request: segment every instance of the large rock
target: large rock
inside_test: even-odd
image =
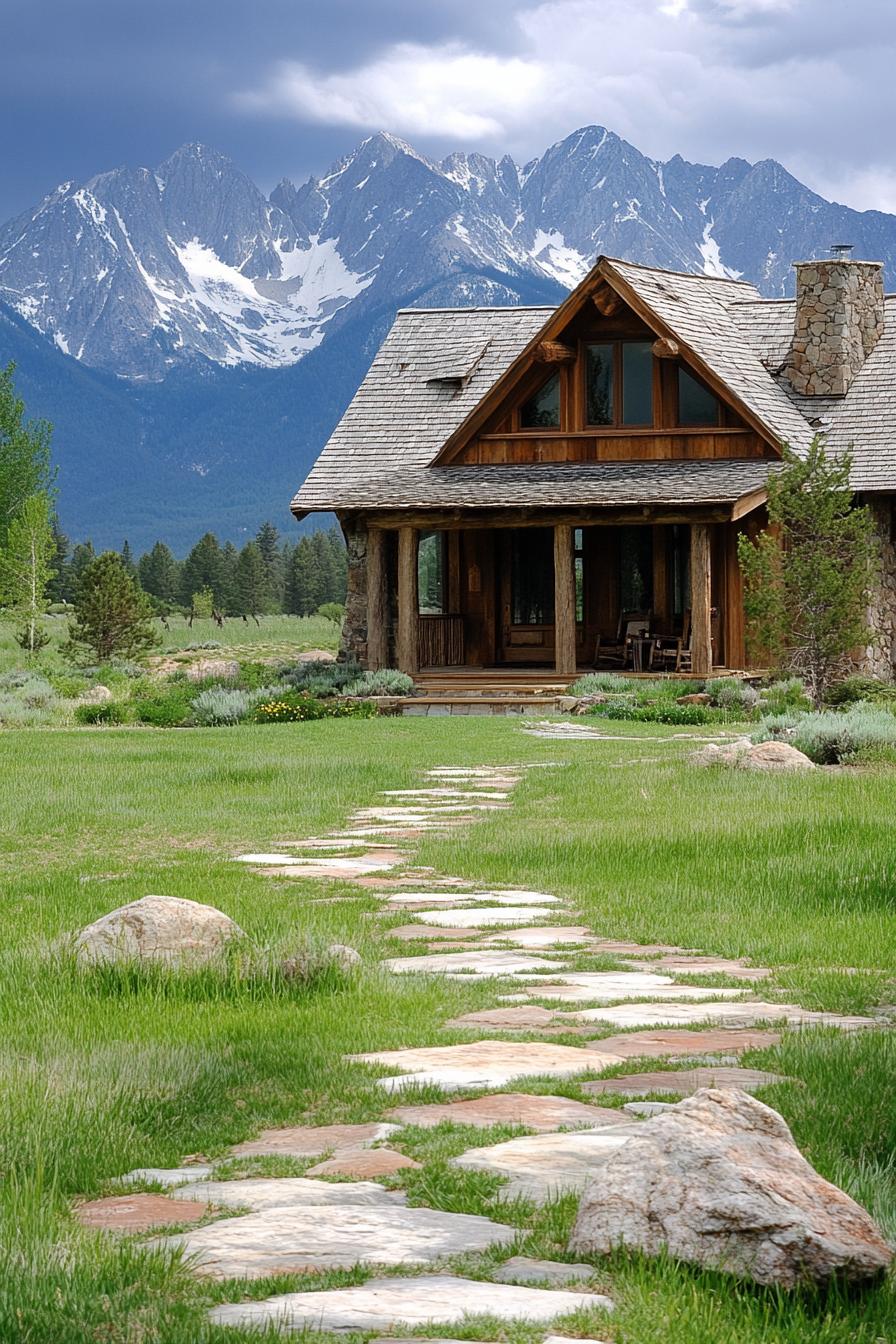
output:
[[[230,939],[244,936],[238,925],[221,911],[213,907],[182,898],[149,895],[111,912],[85,928],[76,939],[75,948],[78,959],[87,964],[133,961],[143,961],[170,964],[202,964],[211,960],[221,952]]]
[[[781,771],[815,770],[815,766],[809,757],[788,743],[774,740],[753,744],[747,739],[740,739],[724,745],[711,744],[691,754],[691,763],[699,765],[726,765],[748,770]]]
[[[870,1216],[842,1191],[822,1178],[801,1155],[782,1116],[742,1091],[706,1089],[643,1124],[626,1143],[610,1154],[584,1193],[570,1243],[571,1252],[582,1255],[604,1254],[621,1244],[657,1256],[665,1247],[676,1259],[749,1277],[763,1284],[791,1287],[808,1280],[823,1283],[839,1273],[854,1281],[871,1279],[886,1269],[893,1255]]]
[[[240,676],[240,666],[237,660],[220,658],[202,658],[188,665],[185,669],[185,675],[188,680],[198,683],[205,680],[216,679],[228,681],[234,681]]]

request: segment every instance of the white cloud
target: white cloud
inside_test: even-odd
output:
[[[319,75],[300,63],[282,61],[261,89],[241,96],[244,105],[316,122],[370,128],[381,127],[404,134],[456,136],[474,142],[506,134],[549,90],[550,68],[536,60],[472,52],[455,43],[431,47],[402,42],[383,55],[351,71]]]
[[[693,160],[716,163],[735,155],[752,160],[775,157],[815,189],[864,208],[894,206],[893,172],[887,168],[893,112],[893,63],[896,56],[896,9],[891,0],[852,0],[860,12],[844,25],[841,0],[513,0],[503,31],[475,47],[460,35],[452,42],[392,44],[340,71],[319,71],[306,64],[281,62],[253,89],[238,96],[241,104],[264,114],[312,123],[387,130],[432,142],[430,147],[478,148],[493,153],[511,152],[523,162],[580,125],[596,122],[610,127],[656,159],[679,153]],[[458,29],[463,29],[463,4],[458,9]]]

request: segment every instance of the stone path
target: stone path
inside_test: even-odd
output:
[[[276,1328],[281,1332],[409,1329],[462,1322],[468,1314],[548,1324],[584,1307],[612,1308],[609,1299],[575,1286],[592,1278],[592,1267],[531,1260],[511,1253],[519,1230],[489,1218],[409,1206],[402,1190],[387,1187],[421,1164],[399,1150],[404,1129],[455,1125],[487,1131],[496,1125],[525,1127],[526,1135],[469,1149],[451,1160],[458,1169],[489,1172],[504,1178],[503,1194],[544,1202],[562,1191],[581,1191],[661,1103],[639,1100],[652,1095],[679,1097],[712,1085],[752,1091],[785,1080],[739,1064],[744,1052],[776,1044],[788,1027],[819,1023],[848,1030],[876,1025],[874,1019],[805,1011],[798,1005],[750,997],[754,984],[772,977],[772,969],[687,948],[606,938],[578,921],[581,914],[554,893],[510,888],[488,889],[413,865],[418,839],[432,833],[449,835],[512,803],[513,791],[533,766],[433,767],[418,789],[393,789],[354,813],[342,829],[235,856],[238,861],[278,879],[332,879],[355,890],[326,900],[375,898],[395,953],[381,962],[388,974],[446,977],[492,988],[490,1005],[447,1020],[444,1028],[469,1038],[442,1046],[415,1045],[412,1022],[403,1048],[347,1055],[348,1062],[373,1072],[384,1097],[380,1118],[365,1124],[283,1126],[232,1147],[230,1158],[286,1157],[312,1163],[301,1176],[221,1178],[213,1163],[138,1169],[118,1179],[131,1185],[162,1184],[171,1194],[132,1193],[83,1204],[75,1212],[86,1225],[135,1232],[181,1225],[182,1230],[152,1243],[186,1251],[197,1275],[240,1280],[365,1265],[431,1267],[436,1273],[373,1279],[361,1286],[285,1294],[217,1306],[209,1315],[214,1324]],[[609,740],[596,726],[548,721],[526,729],[539,736]],[[489,1251],[487,1280],[468,1280],[446,1271],[446,1258]],[[552,1094],[550,1079],[575,1079],[593,1103]],[[420,1086],[474,1094],[457,1100],[414,1101]],[[722,975],[732,983],[721,988],[693,985],[678,976]],[[408,1103],[388,1106],[384,1094],[408,1092]],[[567,1337],[545,1333],[544,1344],[571,1344]],[[530,1038],[561,1035],[577,1044]]]

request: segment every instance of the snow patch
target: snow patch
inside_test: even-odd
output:
[[[544,270],[562,284],[571,288],[580,282],[588,270],[588,259],[576,249],[567,245],[564,235],[556,229],[549,233],[540,228],[536,232],[532,247],[532,254]]]
[[[703,259],[703,272],[708,276],[737,280],[744,274],[723,264],[718,243],[712,236],[712,230],[714,223],[714,219],[710,219],[703,231],[703,242],[697,246]]]

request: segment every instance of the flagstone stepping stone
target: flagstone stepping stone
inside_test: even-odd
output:
[[[331,1205],[404,1204],[407,1198],[402,1191],[390,1191],[375,1182],[363,1181],[340,1183],[296,1177],[281,1178],[249,1178],[224,1181],[200,1181],[178,1188],[178,1199],[204,1201],[209,1204],[228,1207],[246,1207],[256,1212],[271,1208]]]
[[[407,892],[403,891],[390,895],[389,899],[394,905],[427,903],[434,904],[442,904],[453,903],[458,905],[476,902],[487,902],[494,905],[509,906],[555,905],[560,903],[560,898],[542,893],[522,891],[483,892],[452,890],[431,892]]]
[[[282,1155],[297,1157],[312,1157],[370,1146],[387,1138],[398,1130],[399,1126],[381,1122],[324,1126],[295,1126],[264,1130],[256,1139],[245,1141],[230,1149],[231,1156],[249,1156]]]
[[[542,1203],[564,1192],[581,1192],[593,1177],[597,1168],[639,1130],[639,1123],[627,1116],[622,1123],[588,1130],[541,1134],[514,1139],[491,1146],[471,1149],[452,1160],[452,1165],[467,1169],[485,1170],[506,1178],[508,1182],[501,1194],[520,1195]]]
[[[705,1057],[720,1051],[722,1056],[735,1056],[744,1051],[767,1048],[778,1044],[782,1038],[779,1032],[733,1028],[698,1031],[678,1030],[629,1032],[589,1041],[588,1048],[615,1054],[625,1058],[667,1058],[673,1061],[695,1055]]]
[[[420,918],[434,925],[439,925],[449,928],[472,928],[480,926],[501,925],[525,925],[527,921],[548,917],[553,913],[549,906],[515,906],[499,905],[443,910],[424,910],[420,912]]]
[[[492,1008],[470,1012],[445,1023],[448,1028],[479,1028],[487,1027],[500,1030],[519,1031],[543,1029],[555,1023],[558,1015],[554,1010],[527,1004],[513,1007]]]
[[[191,1267],[200,1275],[220,1279],[233,1277],[255,1279],[283,1273],[294,1273],[353,1267],[357,1264],[424,1264],[448,1255],[467,1253],[515,1241],[517,1230],[480,1216],[444,1212],[427,1208],[385,1207],[358,1204],[350,1206],[324,1206],[276,1208],[228,1218],[157,1241],[154,1245],[169,1249],[181,1248],[186,1256],[195,1257]]]
[[[138,1232],[172,1224],[196,1222],[205,1216],[208,1206],[190,1199],[176,1199],[160,1194],[134,1194],[107,1197],[78,1204],[73,1209],[74,1216],[83,1226],[93,1229],[122,1232]]]
[[[389,1117],[408,1125],[430,1128],[446,1122],[454,1124],[486,1128],[501,1124],[523,1125],[538,1132],[551,1132],[563,1128],[604,1126],[622,1120],[621,1111],[598,1107],[563,1097],[508,1092],[484,1096],[461,1101],[399,1107],[387,1112]]]
[[[754,1069],[721,1066],[717,1068],[710,1067],[676,1071],[657,1071],[633,1074],[582,1084],[583,1090],[596,1095],[605,1094],[636,1097],[651,1092],[666,1092],[682,1096],[691,1094],[703,1088],[737,1088],[746,1092],[754,1092],[759,1088],[789,1080],[779,1075]]]
[[[485,789],[460,789],[447,786],[442,787],[434,786],[430,788],[386,790],[382,791],[382,796],[389,797],[399,797],[420,798],[428,800],[450,799],[457,800],[479,800],[486,801],[505,800],[510,796],[508,790]]]
[[[667,953],[684,952],[685,950],[671,945],[653,944],[642,944],[623,940],[609,939],[594,939],[594,949],[602,952],[615,953],[622,957],[637,956],[651,956]]]
[[[559,1014],[558,1018],[580,1021],[604,1021],[620,1027],[649,1027],[700,1022],[713,1023],[726,1021],[736,1026],[748,1027],[760,1022],[783,1022],[793,1026],[814,1024],[831,1026],[849,1030],[880,1025],[874,1018],[806,1011],[795,1005],[757,1001],[731,1002],[710,1001],[699,1003],[685,1002],[622,1004],[611,1007],[587,1009]]]
[[[546,1042],[515,1042],[483,1040],[459,1045],[412,1048],[345,1056],[351,1062],[394,1066],[401,1071],[398,1075],[378,1079],[378,1085],[390,1092],[424,1083],[434,1083],[450,1091],[478,1087],[499,1087],[528,1076],[570,1077],[585,1071],[596,1071],[622,1061],[611,1056]]]
[[[514,928],[510,932],[493,934],[482,940],[486,945],[503,942],[520,947],[538,949],[564,945],[587,944],[592,941],[589,930],[584,926],[542,926]],[[545,915],[553,912],[545,911]]]
[[[547,1289],[497,1284],[441,1274],[401,1278],[374,1279],[355,1287],[279,1295],[263,1300],[219,1305],[208,1313],[212,1324],[262,1328],[269,1323],[291,1331],[363,1332],[406,1326],[413,1328],[437,1323],[454,1324],[469,1316],[482,1315],[505,1320],[548,1322],[583,1308],[598,1307],[611,1311],[613,1303],[606,1296],[580,1291]]]
[[[211,1176],[214,1167],[204,1164],[197,1164],[173,1169],[153,1168],[141,1168],[133,1170],[115,1179],[118,1184],[143,1183],[153,1183],[173,1187],[205,1177]]]
[[[693,974],[723,974],[736,979],[755,981],[771,976],[773,972],[770,968],[745,966],[742,962],[733,959],[669,954],[658,958],[632,964],[638,968],[649,971],[662,969]]]
[[[496,1282],[509,1283],[541,1283],[559,1287],[565,1284],[584,1281],[592,1277],[596,1272],[593,1266],[586,1264],[574,1264],[534,1259],[523,1256],[515,1256],[504,1262],[492,1273],[492,1279]]]
[[[521,974],[534,971],[556,971],[562,968],[562,964],[546,958],[507,951],[490,951],[427,954],[415,957],[386,959],[382,964],[390,971],[397,974],[460,974],[493,977],[510,976],[515,978]]]
[[[675,983],[670,977],[656,976],[641,972],[587,972],[557,978],[560,983],[528,988],[526,992],[532,997],[558,1000],[562,1002],[581,1003],[630,999],[681,1000],[715,1000],[743,995],[741,989],[694,986]]]
[[[345,1150],[334,1157],[317,1164],[307,1170],[310,1176],[333,1176],[338,1175],[361,1179],[389,1175],[401,1169],[421,1169],[420,1163],[402,1153],[386,1148]]]
[[[547,1335],[542,1342],[542,1344],[606,1344],[606,1342],[594,1339],[583,1338],[575,1337],[575,1338],[557,1335]]]
[[[412,942],[420,940],[451,940],[456,939],[457,935],[454,929],[435,926],[431,924],[415,924],[397,927],[386,930],[386,936],[405,942]],[[469,929],[467,933],[479,933],[479,929]]]
[[[286,855],[240,855],[236,860],[264,868],[272,875],[282,876],[351,878],[393,868],[405,860],[407,856],[397,851],[393,851],[388,854],[367,852],[351,857],[331,857],[316,859]]]

